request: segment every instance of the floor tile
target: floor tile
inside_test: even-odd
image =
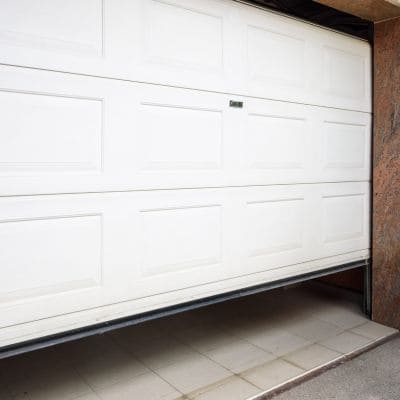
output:
[[[277,290],[173,316],[76,341],[0,361],[0,400],[177,400],[189,399],[196,400],[243,400],[302,374],[306,371],[353,351],[395,331],[370,321],[361,313],[357,297],[351,299],[337,291],[316,290],[304,286],[281,290]]]
[[[342,354],[317,344],[312,345],[307,347],[286,355],[284,359],[306,370],[309,370],[319,366],[321,366],[342,356]]]
[[[371,339],[376,339],[383,338],[389,336],[398,332],[396,329],[392,328],[376,323],[372,321],[368,321],[368,322],[355,328],[351,329],[351,332],[364,336]]]
[[[130,347],[130,349],[135,356],[145,365],[149,368],[153,370],[161,368],[165,366],[182,362],[190,358],[197,357],[198,353],[190,347],[177,341],[174,338],[164,337],[148,343],[144,346],[139,346],[135,345]]]
[[[281,359],[277,359],[260,367],[255,368],[242,374],[245,379],[251,383],[264,390],[268,390],[291,379],[304,373],[304,370],[289,363]]]
[[[219,365],[203,356],[199,355],[198,357],[186,360],[184,363],[177,363],[161,368],[156,371],[158,375],[159,375],[173,386],[183,393],[188,393],[226,378],[232,375],[232,373]]]
[[[201,329],[181,331],[177,336],[179,340],[191,347],[193,349],[200,352],[205,352],[231,343],[237,339],[236,337],[218,329],[213,328],[211,329]]]
[[[97,394],[93,393],[86,395],[78,397],[79,398],[73,399],[76,400],[101,400],[99,396]]]
[[[10,393],[9,392],[5,387],[0,384],[0,399],[3,400],[13,400]]]
[[[291,333],[304,338],[314,343],[319,341],[328,339],[339,334],[343,332],[343,328],[337,326],[328,322],[316,319],[311,319],[306,319],[294,322],[291,327],[287,327],[288,331]]]
[[[134,378],[129,381],[124,381],[97,391],[96,391],[101,400],[137,400],[173,400],[181,397],[181,394],[170,385],[155,374],[153,373],[147,373]]]
[[[108,335],[94,335],[86,338],[61,344],[54,347],[55,357],[59,360],[65,361],[68,365],[78,365],[86,360],[97,357],[101,355],[105,357],[118,351],[118,346]]]
[[[212,350],[205,352],[205,355],[219,364],[235,373],[239,373],[251,368],[265,363],[272,360],[277,357],[243,340],[239,340],[216,348]]]
[[[72,370],[68,370],[63,368],[55,369],[49,366],[49,368],[38,373],[34,373],[26,379],[19,382],[15,382],[13,386],[9,387],[9,390],[14,397],[18,398],[18,396],[25,395],[30,400],[74,400],[78,397],[90,394],[92,390],[76,372]]]
[[[134,359],[131,355],[118,350],[106,356],[102,354],[95,357],[89,357],[76,366],[77,371],[90,386],[93,389],[97,389],[112,385],[118,382],[131,379],[136,376],[150,371],[141,363]]]
[[[358,312],[350,310],[343,306],[337,306],[330,308],[328,307],[321,310],[317,317],[319,319],[331,323],[340,327],[344,329],[351,329],[364,323],[368,321],[367,317],[361,313],[361,311]]]
[[[244,339],[247,340],[251,343],[255,345],[260,347],[270,353],[278,357],[282,356],[286,354],[307,346],[311,344],[311,342],[305,339],[282,330],[276,329],[271,330],[265,329]]]
[[[371,342],[371,339],[361,336],[351,332],[346,331],[339,335],[329,339],[320,342],[320,344],[328,348],[339,352],[344,354],[349,353],[363,347],[364,346]]]
[[[208,390],[202,393],[191,394],[188,396],[190,399],[201,400],[246,400],[260,392],[259,388],[240,378],[235,376],[222,382],[222,383],[216,385]]]

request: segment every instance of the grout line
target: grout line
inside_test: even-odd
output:
[[[330,369],[332,369],[347,361],[349,361],[366,352],[390,340],[399,335],[399,333],[395,333],[375,340],[348,353],[342,354],[342,356],[336,358],[326,363],[309,370],[302,374],[288,380],[246,400],[266,400],[271,398],[280,393],[290,389],[292,387],[317,376],[325,372]]]
[[[310,341],[310,344],[299,349],[293,351],[261,364],[250,368],[239,373],[235,373],[224,366],[213,360],[210,360],[233,373],[233,376],[229,377],[200,389],[190,393],[205,393],[215,387],[223,385],[223,382],[229,381],[234,376],[261,390],[264,389],[247,380],[247,379],[242,375],[249,371],[255,370],[276,360],[282,360],[304,371],[304,373],[297,376],[288,381],[267,390],[269,391],[278,389],[284,385],[290,384],[290,382],[298,380],[311,374],[313,374],[330,366],[334,366],[339,364],[344,360],[348,359],[351,354],[356,353],[362,350],[367,349],[376,342],[378,342],[385,338],[379,338],[375,340],[369,338],[365,338],[371,340],[367,344],[355,349],[350,353],[342,353],[336,350],[336,353],[340,354],[340,355],[327,362],[317,366],[309,370],[307,370],[303,367],[289,360],[285,359],[287,355],[315,344],[317,344],[329,350],[334,351],[318,342],[319,341]],[[241,337],[237,337],[240,341],[244,341],[256,347],[269,354],[273,354]],[[348,332],[357,326],[361,326],[369,321],[365,321],[352,328],[344,329],[338,326],[343,331],[339,333]],[[193,350],[203,355],[209,359],[207,355],[195,349]],[[256,395],[257,396],[248,400],[257,400],[260,395]],[[229,332],[223,330],[224,334]],[[294,335],[300,337],[299,335]],[[192,348],[189,344],[188,346]],[[288,333],[292,332],[287,331]],[[336,326],[335,324],[331,324]]]

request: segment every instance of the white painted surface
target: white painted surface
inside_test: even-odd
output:
[[[253,96],[371,112],[371,62],[370,47],[367,43],[288,18],[229,0],[109,0],[42,1],[39,8],[36,3],[25,0],[1,0],[0,31],[1,63],[139,81]]]
[[[369,246],[369,226],[368,221],[369,183],[337,183],[331,184],[207,189],[20,197],[4,197],[0,199],[1,264],[7,269],[0,285],[1,327],[67,313],[169,292],[172,298],[181,296],[178,290],[256,273],[265,272],[266,279],[273,276],[273,271],[293,266],[295,273],[301,273],[314,261],[342,254],[351,258],[354,252],[367,250]]]
[[[362,41],[228,0],[124,0],[42,1],[40,7],[24,0],[0,0],[0,111],[0,264],[3,272],[0,287],[0,346],[285,277],[369,257],[369,198],[371,118],[370,71],[370,46]],[[229,108],[229,100],[243,101],[243,108]]]
[[[2,145],[0,149],[0,195],[95,192],[129,190],[286,184],[320,182],[369,181],[370,168],[371,114],[237,96],[243,103],[243,109],[229,107],[230,95],[174,88],[3,66],[0,70],[0,105],[4,113],[2,120]]]

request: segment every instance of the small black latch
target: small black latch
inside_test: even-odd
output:
[[[230,100],[229,105],[231,107],[239,108],[243,108],[243,102],[241,101],[236,101]]]

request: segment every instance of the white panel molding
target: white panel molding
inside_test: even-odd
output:
[[[30,173],[85,172],[100,172],[103,166],[103,99],[75,96],[69,96],[57,93],[10,90],[0,90],[0,106],[3,112],[2,122],[7,129],[6,137],[2,142],[0,153],[0,173],[15,174],[26,172]]]
[[[41,2],[40,14],[36,5],[22,0],[2,0],[2,14],[0,18],[0,62],[4,64],[53,70],[94,76],[196,89],[360,111],[371,112],[371,49],[369,44],[361,40],[254,7],[228,0],[74,0],[59,6],[59,0]],[[56,23],[62,18],[65,24]]]
[[[274,271],[296,266],[301,272],[304,264],[325,258],[369,249],[368,216],[369,183],[336,183],[303,185],[183,190],[21,197],[0,199],[0,221],[25,221],[23,230],[14,234],[6,222],[0,223],[1,243],[10,249],[1,251],[3,265],[23,268],[25,257],[33,262],[27,271],[35,272],[37,290],[24,285],[24,281],[16,280],[13,284],[4,279],[1,286],[0,325],[4,327],[53,316],[161,294],[201,286],[216,282],[268,271],[274,276]],[[12,250],[19,240],[25,251],[18,255]],[[63,269],[56,274],[52,270],[58,265]],[[49,227],[46,223],[55,224],[53,231]],[[98,284],[87,285],[88,279]],[[99,260],[102,253],[101,272]],[[72,226],[69,221],[78,222]],[[10,274],[10,279],[18,275]]]
[[[0,0],[0,108],[3,112],[0,133],[0,264],[5,272],[0,284],[0,346],[187,301],[369,257],[371,122],[371,46],[366,42],[230,0],[42,0],[40,5],[24,0]],[[231,100],[241,103],[241,107],[230,107]]]
[[[40,320],[0,329],[0,347],[10,345],[15,343],[33,339],[87,326],[108,321],[112,318],[122,318],[164,307],[172,306],[184,302],[189,298],[193,300],[199,299],[268,282],[289,277],[301,273],[313,272],[348,262],[352,262],[368,258],[370,254],[369,250],[364,250],[339,255],[265,272],[252,274],[181,290],[143,298],[95,308],[74,313],[61,315],[48,319]]]
[[[2,123],[2,146],[0,150],[0,196],[17,195],[169,189],[310,183],[315,182],[370,181],[371,115],[364,113],[237,96],[232,98],[243,102],[243,108],[228,107],[231,96],[214,93],[119,81],[52,72],[0,66],[0,103],[5,113]]]

